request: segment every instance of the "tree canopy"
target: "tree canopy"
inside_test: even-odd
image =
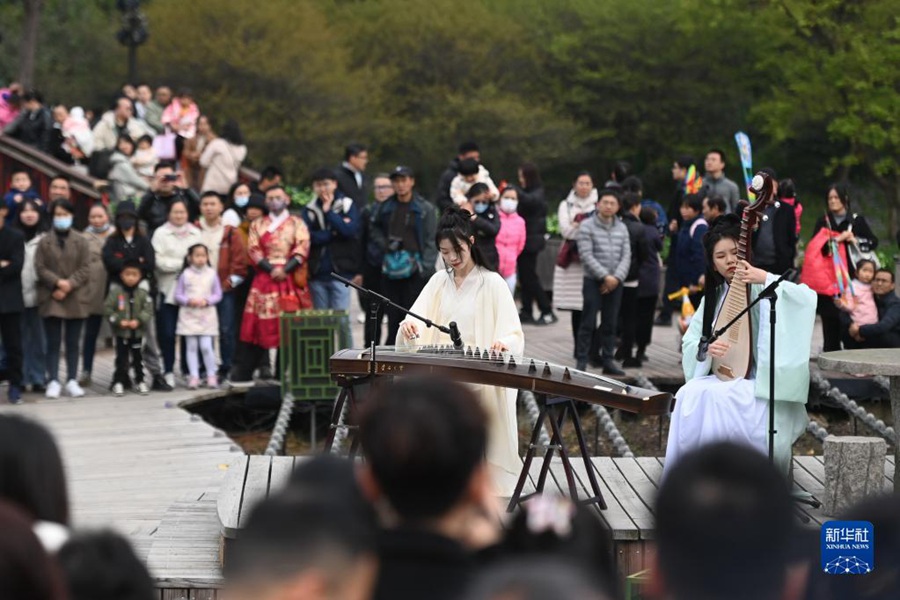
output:
[[[253,165],[281,164],[292,179],[302,181],[315,166],[338,163],[344,144],[356,140],[370,145],[373,171],[405,162],[417,170],[420,187],[429,195],[460,140],[475,139],[482,145],[485,162],[497,179],[513,179],[519,162],[533,159],[543,170],[551,198],[563,196],[574,172],[587,167],[603,181],[615,160],[629,160],[645,181],[646,195],[666,200],[673,191],[669,171],[674,156],[689,153],[701,160],[708,148],[723,147],[729,159],[728,176],[741,181],[733,134],[742,129],[752,136],[755,167],[769,165],[795,179],[802,198],[817,214],[825,187],[833,179],[848,179],[857,184],[865,212],[887,216],[880,234],[896,231],[900,194],[900,129],[897,124],[900,33],[895,2],[888,0],[635,0],[429,0],[190,0],[144,0],[151,38],[138,50],[140,78],[152,84],[191,87],[203,111],[220,120],[236,118],[247,136]],[[107,105],[126,75],[126,51],[114,38],[122,22],[113,0],[43,0],[34,79],[50,100],[94,107]],[[0,81],[16,78],[25,0],[0,5]]]

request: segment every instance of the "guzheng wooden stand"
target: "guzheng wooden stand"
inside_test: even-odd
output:
[[[539,414],[534,427],[516,488],[507,508],[511,510],[534,494],[522,495],[532,464],[541,447],[538,441],[545,420],[549,425],[552,433],[549,445],[545,448],[535,493],[543,491],[555,452],[558,452],[572,500],[582,503],[596,503],[602,508],[606,508],[589,455],[575,401],[581,401],[648,415],[668,414],[671,404],[672,394],[629,386],[605,377],[531,359],[467,348],[464,352],[448,347],[420,347],[409,349],[379,348],[375,360],[371,360],[370,350],[349,349],[336,352],[330,361],[331,374],[341,388],[332,413],[331,426],[325,442],[325,452],[331,452],[342,413],[346,410],[346,425],[350,444],[348,453],[352,458],[358,451],[358,437],[355,423],[358,409],[363,400],[359,388],[366,384],[374,385],[382,377],[419,375],[442,376],[457,382],[490,385],[534,392],[539,405]],[[590,498],[578,499],[575,470],[561,434],[566,422],[572,423],[592,494]]]
[[[521,472],[514,492],[507,507],[507,512],[512,512],[519,503],[543,492],[546,480],[555,450],[559,452],[570,495],[573,501],[587,504],[598,503],[601,509],[606,509],[607,505],[600,491],[584,438],[583,431],[575,403],[570,398],[548,397],[543,394],[536,394],[535,398],[539,406],[539,414],[533,429]],[[562,435],[562,431],[567,415],[570,416],[593,496],[579,501],[574,471]],[[546,448],[538,480],[534,492],[523,497],[522,493],[529,474],[531,465],[539,447],[538,440],[545,419],[549,422],[552,433],[549,443]]]

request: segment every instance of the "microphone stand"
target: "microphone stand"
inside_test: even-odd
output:
[[[369,362],[371,375],[375,375],[376,361],[376,348],[375,341],[377,329],[380,325],[379,312],[387,307],[392,307],[419,320],[428,327],[433,327],[450,336],[457,350],[461,349],[463,346],[456,322],[451,322],[448,327],[436,323],[431,320],[414,313],[407,309],[395,303],[386,297],[371,290],[355,284],[351,281],[333,272],[329,275],[336,280],[363,293],[369,301],[369,326],[372,327],[371,336],[370,358]]]
[[[769,301],[770,340],[769,345],[769,400],[768,405],[769,419],[768,442],[768,457],[771,463],[774,463],[774,438],[776,433],[775,426],[775,343],[777,287],[794,272],[794,269],[789,269],[764,289],[755,300],[751,302],[724,326],[718,329],[708,338],[701,338],[697,359],[701,362],[706,360],[709,346],[718,339],[739,320],[764,299]]]
[[[718,339],[732,326],[755,306],[763,300],[769,300],[769,325],[770,329],[769,352],[769,390],[768,407],[769,425],[767,437],[768,441],[768,460],[774,465],[774,440],[776,432],[775,424],[775,347],[777,312],[776,305],[778,298],[776,290],[782,281],[789,278],[795,273],[795,269],[789,269],[775,281],[764,289],[754,301],[748,304],[739,314],[723,327],[715,331],[709,339],[701,338],[697,359],[701,362],[705,360],[709,345]],[[808,505],[817,509],[821,504],[811,497],[799,496],[795,494],[792,499],[796,502]],[[808,523],[808,518],[803,513],[798,513],[801,520]]]

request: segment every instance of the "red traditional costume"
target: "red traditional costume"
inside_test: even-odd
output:
[[[287,305],[292,304],[298,308],[312,308],[308,289],[297,287],[293,273],[288,273],[284,281],[275,281],[265,269],[258,267],[265,260],[272,267],[284,267],[294,257],[304,266],[310,250],[310,238],[308,230],[303,220],[284,211],[280,217],[264,216],[251,223],[249,231],[248,250],[250,259],[257,268],[245,306],[240,336],[241,341],[268,349],[279,347],[279,318]]]

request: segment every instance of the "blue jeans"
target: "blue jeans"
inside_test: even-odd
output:
[[[59,371],[60,349],[62,341],[62,333],[63,325],[65,325],[66,367],[67,380],[76,380],[79,355],[79,343],[84,319],[63,319],[55,317],[45,317],[44,321],[47,343],[47,372],[49,381],[59,381]]]
[[[236,332],[235,292],[230,291],[223,293],[222,299],[216,306],[218,315],[219,327],[219,340],[221,359],[220,368],[222,372],[227,372],[231,369],[236,341],[237,331]]]
[[[43,321],[39,314],[39,307],[27,307],[23,312],[21,321],[22,339],[29,342],[23,344],[23,385],[46,385],[45,371],[46,367],[46,361],[47,345]]]
[[[346,313],[340,320],[339,331],[339,343],[342,348],[353,348],[353,342],[349,319],[349,312],[351,296],[349,287],[335,280],[318,280],[312,279],[309,283],[314,308],[321,310],[329,309],[340,310]]]
[[[91,373],[93,365],[97,342],[103,319],[103,315],[89,315],[85,321],[85,325],[82,355],[83,353],[83,370]]]
[[[165,297],[161,295],[156,317],[157,333],[158,344],[163,360],[163,369],[164,373],[169,373],[173,372],[175,360],[175,346],[178,315],[179,309],[178,305],[169,304],[165,303]]]

